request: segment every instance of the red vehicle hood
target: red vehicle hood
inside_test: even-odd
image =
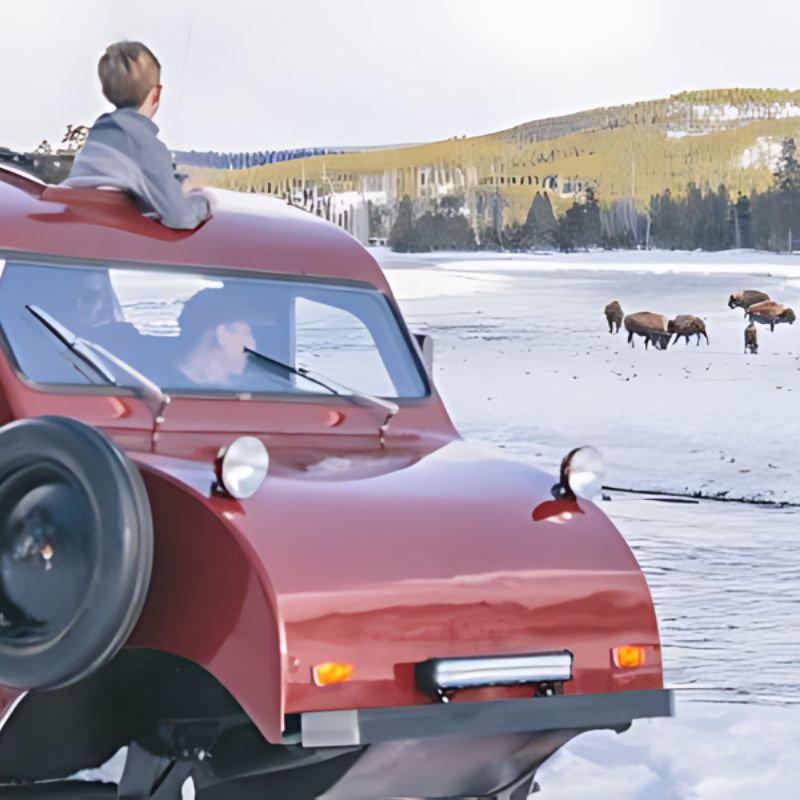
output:
[[[554,503],[550,490],[555,479],[525,464],[458,440],[433,449],[342,454],[319,456],[294,448],[271,448],[270,473],[257,495],[243,503],[213,496],[211,464],[154,456],[136,457],[146,472],[155,470],[193,488],[242,541],[275,608],[281,651],[285,712],[432,702],[414,686],[413,665],[430,658],[484,654],[497,655],[570,650],[574,656],[574,677],[564,691],[581,692],[660,687],[661,671],[657,626],[648,588],[633,554],[607,517],[590,501],[564,506]],[[649,647],[648,666],[624,675],[611,666],[610,647],[634,643]],[[312,681],[312,666],[326,662],[342,662],[354,665],[351,681],[320,689]]]

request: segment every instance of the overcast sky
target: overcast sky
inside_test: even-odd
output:
[[[800,87],[800,58],[796,44],[800,7],[796,0],[439,0],[139,0],[0,0],[0,145],[23,149],[60,136],[67,123],[90,123],[107,108],[96,77],[96,63],[106,44],[122,38],[144,40],[162,61],[164,94],[157,120],[168,146],[177,149],[245,150],[415,142],[495,131],[524,121],[599,106],[664,96],[684,89],[740,86],[792,88]]]

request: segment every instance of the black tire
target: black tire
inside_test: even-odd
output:
[[[149,586],[153,549],[152,519],[147,494],[139,470],[103,433],[79,421],[57,417],[42,417],[17,421],[0,428],[0,684],[22,690],[60,687],[78,681],[108,661],[126,641],[140,615]]]

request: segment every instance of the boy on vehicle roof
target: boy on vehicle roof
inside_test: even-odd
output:
[[[86,142],[76,157],[69,177],[63,184],[72,187],[109,186],[131,193],[144,213],[155,212],[165,226],[178,229],[193,229],[210,216],[209,200],[200,192],[192,189],[184,177],[175,174],[169,149],[158,138],[159,129],[152,120],[159,106],[162,88],[159,62],[149,48],[139,42],[122,41],[109,46],[99,62],[98,71],[104,96],[116,107],[115,111],[101,115],[91,129]]]

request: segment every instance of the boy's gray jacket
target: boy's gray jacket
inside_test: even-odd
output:
[[[110,186],[131,193],[138,202],[143,212],[155,212],[165,226],[178,229],[193,229],[210,216],[209,202],[200,192],[184,196],[179,180],[174,171],[170,152],[157,136],[159,129],[150,119],[132,108],[123,108],[100,116],[88,134],[87,140],[76,157],[69,177],[62,185],[78,188],[83,187]]]

